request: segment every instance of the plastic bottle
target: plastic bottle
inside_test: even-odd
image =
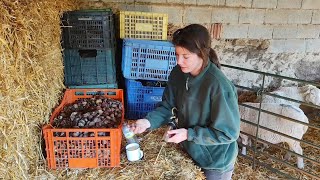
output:
[[[127,143],[127,144],[136,143],[140,143],[137,140],[137,139],[133,131],[132,132],[128,124],[126,122],[124,123],[123,123],[122,127],[122,131],[126,139]]]

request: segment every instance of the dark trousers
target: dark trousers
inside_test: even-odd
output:
[[[233,179],[231,178],[233,173],[234,167],[235,166],[233,166],[229,168],[230,170],[225,171],[227,172],[222,172],[215,170],[203,170],[207,180],[229,180]]]

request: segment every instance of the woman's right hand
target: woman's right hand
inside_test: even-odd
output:
[[[150,120],[144,119],[138,119],[138,120],[134,122],[136,123],[132,123],[130,128],[131,128],[132,131],[136,134],[142,133],[148,129],[151,125],[149,121]]]

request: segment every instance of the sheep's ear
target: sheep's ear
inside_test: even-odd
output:
[[[310,93],[308,94],[310,94],[308,98],[311,100],[309,101],[316,105],[319,106],[320,106],[320,89],[319,89],[315,87],[316,88],[311,89]]]
[[[315,88],[311,85],[306,85],[301,87],[301,92],[305,94],[306,93],[310,93],[310,90]]]
[[[320,89],[314,88],[312,89],[311,90],[310,88],[309,93],[307,93],[305,97],[305,101],[319,106],[320,104]]]
[[[305,93],[305,102],[310,103],[310,101],[311,101],[313,97],[311,93],[309,92],[310,93]],[[315,97],[314,96],[314,98],[315,98]]]

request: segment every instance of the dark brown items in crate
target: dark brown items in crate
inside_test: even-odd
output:
[[[106,98],[102,96],[95,96],[92,98],[88,98],[76,100],[75,103],[66,105],[56,118],[54,119],[53,126],[57,128],[115,128],[119,126],[121,122],[122,112],[122,105],[120,101],[114,100],[110,98]],[[73,133],[73,137],[77,137],[82,135],[85,137],[92,137],[93,135],[89,133],[83,134]]]
[[[122,136],[121,128],[124,117],[124,110],[121,111],[121,117],[117,119],[119,115],[115,116],[117,120],[118,124],[116,127],[108,128],[104,127],[78,128],[73,127],[67,128],[56,128],[53,126],[56,122],[54,121],[62,111],[81,109],[83,110],[86,104],[84,99],[94,100],[93,105],[101,103],[100,108],[104,101],[110,101],[104,105],[114,109],[116,105],[123,108],[123,90],[119,89],[67,89],[60,105],[55,110],[50,118],[50,124],[43,127],[43,132],[45,141],[48,166],[51,169],[80,168],[112,167],[120,166],[120,151]],[[100,98],[94,99],[95,94],[105,97],[100,102]],[[73,106],[76,101],[83,104],[76,107]],[[74,104],[66,108],[68,104]],[[92,110],[97,108],[99,106],[95,106]]]

